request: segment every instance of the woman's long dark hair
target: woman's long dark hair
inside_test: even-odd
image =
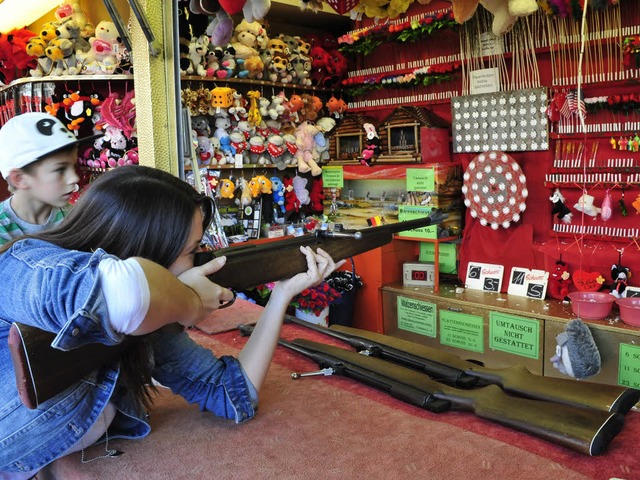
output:
[[[203,230],[207,229],[212,219],[214,204],[211,198],[197,192],[192,186],[168,173],[157,169],[141,166],[122,166],[114,169],[102,175],[91,184],[62,223],[50,229],[27,237],[40,239],[60,246],[66,249],[90,252],[100,248],[122,259],[137,256],[148,259],[168,268],[183,251],[188,240],[195,211],[200,208],[203,218]],[[136,341],[122,357],[122,379],[128,389],[148,408],[151,400],[150,391],[144,386],[151,385],[151,373],[148,352],[144,342]]]

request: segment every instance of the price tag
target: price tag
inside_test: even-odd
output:
[[[243,168],[243,155],[241,154],[235,154],[234,156],[234,160],[235,168]]]
[[[619,353],[619,360],[618,383],[621,385],[632,388],[639,389],[640,387],[640,346],[621,343]]]
[[[542,270],[532,270],[520,267],[513,267],[511,271],[509,282],[508,293],[514,295],[543,300],[545,298],[548,281],[549,273]]]
[[[504,270],[504,266],[500,265],[487,264],[481,263],[469,262],[467,269],[466,282],[466,287],[468,288],[485,291],[499,293],[501,290],[502,279]]]
[[[625,296],[628,297],[640,297],[640,288],[632,287],[626,287],[625,292]]]

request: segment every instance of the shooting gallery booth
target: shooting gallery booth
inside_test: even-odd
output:
[[[362,0],[168,0],[53,0],[48,2],[0,0],[0,130],[9,118],[31,111],[48,111],[79,135],[107,132],[102,139],[78,151],[79,197],[105,172],[135,163],[168,171],[215,200],[216,212],[203,240],[206,251],[227,252],[235,267],[216,278],[239,295],[232,308],[219,310],[187,335],[219,356],[237,356],[249,337],[247,328],[259,319],[280,272],[305,271],[299,245],[318,245],[347,262],[320,287],[295,298],[289,307],[255,418],[239,425],[217,418],[161,387],[149,414],[150,436],[133,442],[110,434],[109,440],[58,460],[37,474],[37,479],[273,478],[530,479],[640,479],[640,461],[633,446],[640,432],[640,179],[640,4],[634,0],[414,0],[373,2]],[[235,271],[252,272],[251,285],[236,282]],[[0,180],[0,199],[11,196],[5,182]]]

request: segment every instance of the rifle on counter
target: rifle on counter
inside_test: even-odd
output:
[[[335,374],[354,379],[413,405],[435,412],[454,410],[472,412],[477,416],[569,448],[580,453],[593,456],[601,454],[623,426],[624,416],[620,414],[529,399],[507,395],[496,384],[472,389],[460,389],[442,384],[415,370],[381,359],[333,346],[298,338],[291,342],[280,339],[279,344],[312,359],[323,369],[319,372],[303,374],[295,373],[291,376],[295,379],[311,375],[328,375]],[[238,327],[243,334],[250,334],[252,327],[242,325]],[[429,409],[429,404],[436,405],[438,401],[442,402],[438,410]]]
[[[344,341],[359,351],[421,371],[449,385],[463,388],[493,384],[498,386],[506,392],[534,399],[611,412],[625,414],[640,400],[640,390],[634,389],[559,378],[547,377],[533,374],[522,365],[499,369],[491,369],[463,359],[451,353],[386,335],[339,325],[334,325],[328,328],[313,324],[288,315],[285,320]]]
[[[242,290],[291,277],[308,269],[306,259],[299,250],[300,246],[319,247],[326,251],[337,261],[369,251],[391,242],[394,233],[437,224],[449,216],[438,210],[433,210],[431,214],[424,218],[367,228],[360,230],[324,231],[260,245],[245,245],[196,254],[195,265],[201,265],[217,257],[227,256],[225,267],[207,277],[212,281],[227,288]],[[114,360],[128,345],[127,341],[115,346],[92,344],[68,351],[63,351],[50,346],[56,334],[17,322],[10,329],[9,346],[15,371],[16,383],[21,400],[25,406],[32,409],[66,389],[94,370]]]

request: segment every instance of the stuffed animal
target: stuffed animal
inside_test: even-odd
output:
[[[318,153],[319,163],[327,162],[330,160],[329,147],[329,141],[325,136],[336,126],[336,121],[330,117],[323,117],[315,121],[319,131],[315,138],[316,144],[316,150]]]
[[[219,185],[217,193],[219,197],[224,198],[230,199],[234,198],[234,194],[236,187],[233,181],[229,178],[224,178],[226,179],[221,179]]]
[[[71,75],[76,75],[79,71],[77,67],[76,55],[73,46],[73,42],[68,39],[56,38],[49,42],[45,50],[45,54],[52,62],[54,67],[51,73],[52,76]]]
[[[222,79],[227,78],[233,77],[236,71],[237,66],[235,56],[235,50],[232,44],[228,43],[224,48],[220,47],[216,47],[215,52],[218,57],[221,69],[215,72],[215,76]]]
[[[287,165],[285,161],[284,154],[286,152],[286,148],[284,144],[284,138],[280,135],[275,134],[268,137],[267,142],[267,152],[271,158],[271,162],[275,165],[278,170],[282,170],[286,169]]]
[[[27,75],[30,69],[35,69],[37,66],[37,60],[28,53],[26,49],[29,40],[37,35],[32,31],[26,28],[14,29],[6,33],[0,33],[0,81],[7,84],[16,79]]]
[[[631,272],[630,269],[619,264],[613,264],[611,268],[611,275],[614,282],[610,293],[617,298],[621,298],[626,297],[626,289],[628,281],[631,276]]]
[[[310,52],[311,62],[311,77],[313,85],[324,87],[327,80],[330,76],[329,70],[329,66],[332,61],[331,55],[322,47],[317,45],[312,47]]]
[[[570,287],[572,284],[571,276],[565,262],[559,259],[556,263],[556,267],[549,277],[547,291],[548,295],[552,298],[563,301],[568,300],[568,295]]]
[[[258,21],[248,22],[245,18],[234,28],[234,36],[232,43],[236,51],[236,60],[239,66],[237,76],[240,78],[258,78],[262,73],[264,67],[258,51],[260,40],[267,34],[264,28]]]
[[[80,52],[76,55],[83,66],[83,73],[106,74],[113,74],[118,66],[118,58],[116,51],[120,46],[120,42],[115,24],[110,21],[102,21],[96,26],[94,36],[89,38],[91,49],[86,52]]]
[[[322,177],[321,176],[317,177],[313,177],[312,180],[311,188],[309,192],[309,196],[310,200],[309,207],[312,213],[323,213],[324,209],[324,205],[323,202],[325,197],[324,193]]]
[[[300,205],[308,205],[310,202],[310,198],[308,189],[306,187],[309,179],[296,175],[292,180],[292,186]]]
[[[284,185],[281,179],[274,175],[271,179],[273,203],[280,209],[281,213],[285,213],[285,194]]]
[[[298,149],[295,155],[297,162],[298,171],[302,173],[311,172],[312,176],[317,176],[322,174],[322,168],[317,164],[318,156],[316,149],[315,137],[319,133],[319,129],[312,123],[305,121],[300,124],[296,130],[296,144]]]
[[[298,147],[296,143],[296,138],[294,134],[286,133],[288,134],[281,135],[284,141],[285,151],[283,155],[283,162],[287,165],[293,165],[297,163],[296,152],[297,154]]]
[[[81,29],[77,22],[71,17],[68,18],[60,22],[56,29],[58,38],[66,38],[72,41],[76,55],[80,52],[84,53],[89,51],[91,47],[90,43],[84,38],[81,35]]]
[[[289,118],[295,122],[300,122],[300,115],[299,113],[305,105],[303,100],[301,96],[297,94],[293,94],[289,97],[289,101],[284,104],[287,113]]]
[[[289,217],[299,212],[300,208],[300,202],[297,197],[293,185],[293,179],[287,176],[283,178],[285,201],[285,211]]]
[[[213,145],[209,137],[201,135],[197,136],[197,141],[196,154],[197,158],[199,167],[202,167],[210,165],[214,155],[214,150]]]
[[[55,10],[54,15],[59,22],[63,22],[68,19],[71,19],[78,25],[81,38],[87,39],[93,35],[95,31],[95,27],[89,19],[86,13],[82,8],[80,4],[80,0],[66,0]]]
[[[257,175],[250,180],[249,185],[249,189],[251,194],[253,198],[255,198],[262,194],[272,194],[272,184],[270,179],[263,175]]]
[[[481,5],[494,16],[492,27],[493,35],[500,36],[508,32],[514,25],[518,17],[522,17],[530,15],[536,12],[538,8],[538,3],[534,0],[450,0],[452,4],[454,17],[457,23],[463,23],[471,18],[475,13],[478,5]]]
[[[180,38],[180,72],[182,76],[189,75],[207,76],[211,71],[212,66],[208,66],[209,47],[210,43],[210,38],[204,34],[198,37],[192,37],[188,42],[185,38]]]
[[[551,210],[552,215],[556,215],[558,219],[566,223],[570,223],[572,218],[572,213],[570,209],[564,203],[565,199],[560,192],[560,191],[557,187],[553,194],[548,198],[553,204],[552,212]]]
[[[209,36],[212,46],[217,47],[222,47],[231,42],[233,31],[233,21],[229,14],[222,9],[218,10],[205,30],[205,34]]]
[[[26,51],[28,55],[36,58],[37,64],[34,68],[29,70],[29,74],[33,77],[42,77],[50,74],[53,68],[53,61],[47,57],[45,51],[47,44],[39,35],[30,39],[26,46]]]
[[[596,217],[601,211],[601,209],[593,204],[594,200],[594,197],[585,193],[578,199],[578,200],[574,207],[577,210],[593,217]]]
[[[248,140],[249,146],[248,152],[249,154],[249,163],[256,164],[264,164],[268,163],[265,154],[266,151],[265,140],[263,136],[255,134]]]
[[[248,153],[249,145],[244,136],[239,130],[233,130],[229,135],[231,147],[235,150],[235,155],[243,155],[243,163],[249,163],[249,155]]]
[[[557,335],[556,340],[557,344],[556,353],[550,360],[553,366],[563,374],[580,379],[595,375],[601,370],[601,357],[598,348],[588,327],[581,319],[575,319],[568,322],[564,332]]]

